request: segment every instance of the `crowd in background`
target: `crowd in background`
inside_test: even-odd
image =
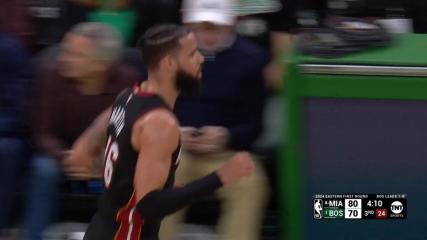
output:
[[[313,28],[322,25],[322,19],[331,15],[377,18],[411,19],[412,23],[408,32],[422,33],[427,31],[426,3],[422,1],[386,0],[341,1],[335,0],[313,1],[279,0],[57,0],[1,0],[0,5],[0,229],[18,226],[22,231],[19,236],[23,239],[42,239],[42,232],[58,219],[59,194],[63,192],[82,193],[81,183],[65,176],[67,154],[74,142],[99,114],[109,106],[121,90],[143,81],[146,75],[143,61],[136,46],[139,39],[151,25],[163,23],[185,24],[195,33],[205,58],[201,94],[194,98],[182,97],[177,101],[177,115],[182,125],[181,134],[185,151],[181,168],[178,172],[177,183],[183,184],[207,173],[236,150],[248,150],[258,155],[259,171],[252,180],[217,194],[224,206],[217,226],[221,239],[259,239],[264,212],[271,200],[270,196],[275,197],[274,176],[275,152],[280,145],[283,121],[283,105],[278,93],[285,87],[286,67],[280,59],[290,52],[294,36],[305,28]],[[165,239],[169,239],[183,220],[183,211],[166,221],[163,233]],[[197,16],[211,7],[216,16]],[[86,179],[93,179],[99,176],[86,176]]]

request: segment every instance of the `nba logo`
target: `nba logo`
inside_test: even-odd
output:
[[[321,199],[314,199],[314,219],[322,219],[323,204],[323,200]]]

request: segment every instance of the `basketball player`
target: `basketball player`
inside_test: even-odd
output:
[[[96,159],[102,148],[100,142],[106,143],[104,162],[104,179],[106,190],[101,199],[98,211],[92,219],[84,238],[88,240],[129,239],[158,239],[158,230],[163,217],[180,209],[197,198],[213,192],[222,186],[234,183],[254,172],[255,165],[249,154],[242,152],[235,155],[218,170],[203,178],[182,187],[173,188],[175,170],[179,163],[180,143],[179,124],[173,113],[173,107],[179,94],[193,92],[197,89],[201,76],[201,65],[204,61],[203,56],[199,53],[194,35],[183,27],[174,25],[159,25],[148,30],[140,44],[143,57],[148,69],[148,79],[140,85],[126,90],[118,97],[110,110],[106,111],[76,143],[68,160],[68,170],[71,176],[85,175],[80,169],[91,159]],[[98,138],[108,125],[108,140]]]

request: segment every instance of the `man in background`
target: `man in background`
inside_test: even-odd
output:
[[[268,61],[268,54],[262,49],[249,41],[238,36],[235,31],[236,16],[232,10],[232,1],[226,0],[189,0],[183,2],[183,21],[194,33],[201,51],[205,58],[202,71],[201,91],[199,96],[182,96],[177,100],[176,112],[181,124],[181,130],[183,150],[181,164],[177,171],[176,181],[178,186],[192,181],[211,172],[220,166],[237,151],[244,150],[251,150],[252,144],[257,138],[261,130],[264,95],[263,70]],[[260,165],[252,176],[234,185],[222,188],[216,194],[220,201],[222,207],[218,224],[218,232],[221,239],[246,240],[259,239],[264,212],[268,200],[269,192],[266,175]],[[166,219],[162,227],[161,236],[163,240],[170,240],[177,232],[178,225],[184,221],[186,211],[182,211]]]
[[[33,158],[31,168],[32,172],[24,226],[27,233],[27,238],[33,240],[40,240],[42,232],[49,224],[53,222],[58,205],[59,186],[63,179],[62,162],[68,156],[70,148],[76,139],[101,112],[111,105],[119,92],[125,88],[131,86],[139,80],[139,74],[130,67],[117,65],[117,61],[121,55],[123,44],[121,37],[115,29],[107,25],[96,23],[83,23],[75,26],[66,34],[61,44],[61,50],[59,56],[50,63],[42,66],[39,72],[37,86],[37,106],[34,113],[35,117],[34,130],[37,152]]]

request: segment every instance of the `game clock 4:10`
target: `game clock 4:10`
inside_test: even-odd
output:
[[[368,200],[367,204],[365,204],[369,207],[373,207],[374,208],[379,207],[383,207],[383,201],[381,200]]]

